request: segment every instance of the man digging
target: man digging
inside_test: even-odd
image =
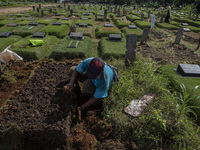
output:
[[[64,86],[64,90],[68,92],[72,90],[76,81],[82,79],[83,81],[83,92],[88,94],[92,94],[93,96],[85,103],[79,107],[77,107],[79,120],[81,120],[81,112],[87,108],[96,104],[103,98],[104,98],[108,96],[108,92],[111,86],[111,84],[117,79],[114,77],[118,77],[117,71],[112,66],[108,65],[99,57],[94,57],[92,58],[88,58],[84,60],[77,66],[72,68],[73,71],[71,79],[69,83],[68,84]]]

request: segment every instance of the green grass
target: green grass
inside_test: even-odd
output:
[[[92,38],[92,33],[93,27],[91,26],[87,26],[89,27],[78,27],[76,28],[76,32],[84,33],[83,34],[84,36],[88,36]]]
[[[147,28],[151,28],[151,23],[149,22],[141,21],[137,20],[133,22],[135,23],[135,24],[142,29]]]
[[[123,22],[125,21],[120,20],[116,20],[115,23],[116,26],[121,29],[121,28],[126,27],[132,23],[129,21]]]
[[[10,23],[17,23],[21,21],[18,19],[15,20],[1,20],[0,22],[0,26],[2,26],[6,25]]]
[[[50,58],[52,58],[56,60],[60,60],[64,58],[70,59],[79,58],[83,58],[90,57],[91,43],[91,38],[86,36],[85,35],[84,40],[78,40],[68,39],[68,37],[65,37],[53,51],[50,56]],[[67,47],[71,41],[79,41],[79,43],[77,47],[78,48],[69,48]]]
[[[108,37],[110,33],[111,34],[122,34],[120,35],[124,36],[119,29],[114,26],[112,27],[108,27],[100,26],[95,29],[95,34],[97,38]]]
[[[127,15],[127,19],[133,22],[136,20],[141,20],[141,17],[133,17],[133,15]]]
[[[60,19],[59,21],[58,19],[58,22],[62,22],[62,24],[65,24],[69,26],[74,25],[74,20],[69,19],[71,20],[64,20]]]
[[[22,27],[19,26],[15,27],[11,27],[3,26],[4,27],[0,27],[0,31],[3,32],[12,32],[12,31]]]
[[[38,31],[40,29],[44,27],[45,27],[45,25],[41,25],[35,26],[25,25],[27,26],[21,26],[11,32],[15,35],[18,35],[24,37],[29,36],[27,35],[32,35],[33,33]]]
[[[179,27],[176,26],[168,23],[156,23],[157,28],[158,27],[167,29],[172,30],[177,30]]]
[[[178,26],[182,23],[174,21],[173,21],[168,22],[173,25]]]
[[[89,27],[90,26],[93,26],[94,24],[93,20],[89,19],[90,20],[82,20],[80,19],[76,21],[77,26],[79,23],[87,23]]]
[[[49,56],[54,48],[58,45],[59,39],[54,36],[47,36],[44,38],[32,38],[32,36],[29,36],[13,44],[11,50],[15,52],[25,60],[31,61],[32,60],[39,60]],[[25,47],[22,45],[27,45],[29,44],[29,40],[37,40],[37,39],[45,41],[43,42],[45,43],[41,46],[34,47],[30,46]]]
[[[55,19],[50,19],[52,20],[46,19],[41,19],[37,20],[39,24],[49,25],[50,24],[56,21]]]
[[[7,47],[12,44],[22,39],[22,37],[14,35],[13,36],[6,38],[0,38],[0,49],[1,47],[0,52],[1,52]]]
[[[113,57],[118,58],[123,58],[125,55],[126,47],[125,49],[126,45],[126,41],[124,38],[122,42],[120,42],[108,41],[106,37],[105,37],[101,39],[99,43],[99,52],[101,57],[104,58],[104,59]]]
[[[130,29],[127,27],[125,27],[121,29],[121,32],[126,36],[129,34],[136,34],[137,36],[137,40],[140,40],[143,34],[143,30],[137,27],[137,29]]]
[[[56,25],[49,25],[39,30],[39,32],[44,32],[49,35],[53,35],[59,38],[63,38],[67,35],[69,34],[69,26],[67,25],[60,25],[62,26]]]
[[[180,25],[179,27],[185,28],[189,28],[191,31],[199,33],[197,32],[200,32],[200,28],[199,27],[189,26],[191,25],[187,26]]]

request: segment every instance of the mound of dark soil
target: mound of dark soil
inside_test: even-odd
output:
[[[0,118],[0,130],[3,130],[9,127],[13,123],[20,127],[23,132],[23,140],[22,147],[19,149],[26,150],[30,150],[34,149],[41,150],[66,149],[70,149],[68,141],[70,135],[71,115],[71,107],[74,102],[74,97],[70,94],[65,93],[62,89],[69,77],[67,76],[68,71],[71,66],[70,64],[61,64],[49,63],[43,62],[40,67],[36,70],[34,75],[19,93],[18,95],[11,100],[8,104],[8,108],[1,113]]]

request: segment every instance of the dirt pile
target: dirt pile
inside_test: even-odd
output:
[[[74,102],[74,97],[70,94],[65,93],[62,89],[69,77],[67,76],[68,71],[71,66],[70,64],[63,64],[49,63],[44,61],[36,71],[34,75],[19,93],[19,94],[11,100],[8,104],[8,109],[4,110],[0,116],[0,130],[6,129],[13,123],[20,127],[23,132],[23,141],[21,149],[27,150],[36,149],[49,149],[47,150],[56,149],[70,149],[68,141],[70,135],[71,115],[71,107]]]

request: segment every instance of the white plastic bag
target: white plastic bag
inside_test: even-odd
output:
[[[18,55],[14,52],[10,50],[9,51],[10,46],[5,49],[4,50],[4,51],[0,53],[0,58],[6,63],[11,60],[23,60],[23,58],[22,57]]]

